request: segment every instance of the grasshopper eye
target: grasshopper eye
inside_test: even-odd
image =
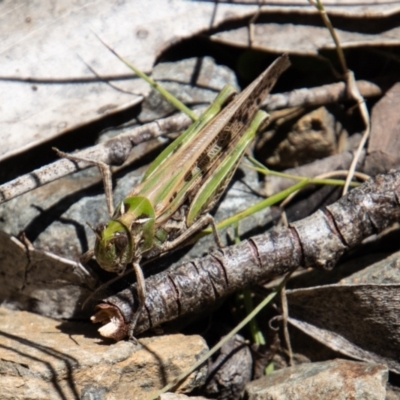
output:
[[[113,242],[115,246],[117,254],[119,254],[119,255],[123,253],[127,247],[129,243],[129,240],[127,234],[123,232],[120,232],[116,233],[113,239]]]

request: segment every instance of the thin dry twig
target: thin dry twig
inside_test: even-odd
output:
[[[347,90],[345,82],[338,82],[338,83],[323,85],[318,87],[298,89],[289,92],[278,94],[272,94],[260,105],[268,111],[273,111],[286,108],[301,107],[315,107],[343,101],[350,99]],[[383,91],[377,84],[367,81],[361,80],[356,82],[357,87],[359,90],[361,95],[365,97],[373,97],[381,95]]]
[[[190,118],[181,113],[179,114],[140,126],[107,141],[74,154],[78,157],[87,159],[100,161],[110,165],[123,165],[133,147],[146,141],[174,132],[178,131],[188,126],[191,122]],[[0,186],[0,204],[5,202],[48,183],[85,168],[93,165],[91,163],[79,162],[75,162],[65,159],[61,159],[17,178]]]
[[[254,42],[255,32],[254,25],[259,16],[261,12],[261,6],[260,0],[257,0],[257,10],[251,18],[248,23],[249,35],[249,42],[248,47],[251,48],[252,48]]]
[[[370,133],[370,119],[365,100],[361,95],[358,89],[356,84],[354,75],[352,71],[348,71],[346,77],[347,85],[349,93],[357,102],[358,107],[362,118],[365,125],[365,129],[362,135],[362,138],[356,151],[353,158],[346,181],[345,185],[343,189],[343,195],[347,193],[349,186],[355,171],[356,166],[361,155],[361,153],[369,137]]]

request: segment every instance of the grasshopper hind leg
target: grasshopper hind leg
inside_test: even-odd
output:
[[[222,242],[218,233],[218,230],[213,217],[209,214],[206,215],[210,218],[209,224],[210,226],[211,227],[214,238],[215,241],[219,248],[223,248],[224,246]]]

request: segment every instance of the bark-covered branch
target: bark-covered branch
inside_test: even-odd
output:
[[[145,311],[140,315],[135,334],[140,333],[181,316],[201,312],[219,299],[247,286],[271,279],[299,266],[332,269],[342,254],[373,234],[378,233],[400,219],[400,171],[393,171],[386,175],[380,175],[357,188],[335,203],[302,220],[290,224],[288,228],[280,228],[252,238],[237,245],[219,250],[203,258],[190,261],[153,276],[146,280],[147,297]],[[99,331],[104,336],[120,340],[127,335],[129,323],[137,305],[135,285],[119,293],[104,300],[98,305],[96,313],[92,320],[106,324]]]
[[[289,92],[279,94],[273,94],[268,96],[262,105],[267,111],[279,110],[280,109],[296,107],[316,107],[342,101],[351,99],[348,94],[345,82],[338,82],[338,83],[323,85],[318,87],[297,89]],[[368,81],[361,80],[356,82],[358,90],[363,97],[372,97],[382,95],[383,90],[377,85]]]

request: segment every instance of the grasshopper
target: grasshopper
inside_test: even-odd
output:
[[[93,229],[96,236],[94,251],[88,252],[89,257],[94,255],[101,268],[121,275],[129,264],[133,266],[137,280],[138,307],[129,327],[129,337],[133,338],[135,325],[144,307],[146,297],[145,282],[140,263],[142,256],[156,257],[180,245],[193,234],[211,224],[217,244],[220,245],[213,218],[208,213],[220,198],[234,173],[245,151],[257,132],[268,121],[268,113],[258,110],[259,106],[279,77],[291,65],[287,55],[283,55],[277,60],[240,94],[236,95],[234,89],[226,85],[203,115],[196,121],[179,137],[168,146],[149,166],[140,184],[125,197],[116,209],[108,223],[100,225]],[[81,161],[73,156],[60,154],[74,160]],[[100,166],[104,176],[104,165]]]

